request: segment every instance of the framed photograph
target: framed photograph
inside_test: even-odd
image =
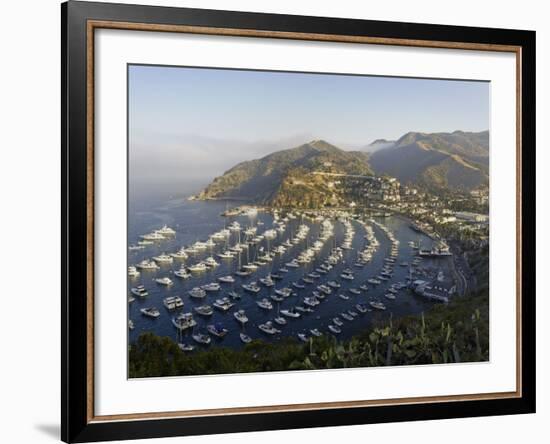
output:
[[[68,1],[62,5],[62,194],[63,198],[62,331],[62,440],[76,442],[312,427],[535,412],[535,32],[525,31]]]

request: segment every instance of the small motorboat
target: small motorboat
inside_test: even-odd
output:
[[[211,339],[210,336],[200,333],[196,333],[198,334],[193,334],[192,337],[197,343],[204,345],[208,345],[211,343]]]
[[[160,278],[156,278],[155,281],[155,282],[161,285],[168,286],[169,286],[173,285],[173,281],[168,277],[164,277]]]
[[[228,299],[230,298],[225,297],[223,298],[217,299],[213,304],[214,307],[224,312],[228,311],[231,307],[232,308],[235,304]]]
[[[158,309],[154,307],[147,307],[149,308],[144,308],[140,309],[140,312],[145,316],[153,318],[158,318],[160,315],[160,313]]]
[[[267,321],[266,323],[262,324],[261,324],[257,327],[263,332],[270,335],[273,335],[281,332],[281,331],[274,327],[271,321]]]
[[[366,305],[364,304],[356,304],[355,307],[358,311],[358,312],[363,313],[363,314],[368,312],[369,311],[370,311]]]
[[[213,308],[209,305],[202,305],[200,306],[194,307],[194,311],[198,314],[202,316],[211,316],[213,313]]]
[[[178,347],[179,347],[181,351],[186,352],[190,352],[194,350],[195,348],[194,346],[190,344],[178,343]]]
[[[178,277],[183,279],[187,279],[191,277],[191,273],[190,275],[185,268],[186,267],[182,267],[178,270],[174,271],[174,275]]]
[[[242,332],[239,335],[242,342],[246,344],[250,343],[252,340],[252,338],[248,335]]]
[[[183,301],[180,297],[176,296],[169,296],[171,297],[164,298],[163,303],[165,307],[169,310],[174,310],[180,308],[182,308],[184,305]]]
[[[284,309],[279,312],[284,316],[291,318],[298,318],[301,316],[300,313],[295,312],[294,309]]]
[[[370,301],[369,303],[371,307],[372,307],[378,310],[386,310],[386,306],[381,302],[377,301]]]
[[[194,288],[188,292],[191,297],[200,299],[206,297],[206,292],[203,288],[197,287]]]
[[[229,291],[228,294],[231,298],[236,299],[241,299],[241,295],[235,291],[231,290],[233,291]]]
[[[264,298],[261,300],[256,302],[259,307],[263,309],[270,310],[274,307],[273,306],[271,302],[268,299]]]
[[[322,336],[322,332],[321,332],[316,328],[312,329],[310,331],[313,336],[318,337]]]
[[[220,286],[218,283],[214,282],[215,283],[204,284],[206,285],[201,286],[202,289],[208,292],[212,292],[219,291],[221,287]]]
[[[341,313],[340,316],[344,319],[348,321],[352,321],[355,319],[352,316],[345,312]]]
[[[215,323],[217,324],[211,324],[207,326],[207,331],[213,335],[219,338],[224,338],[229,331],[229,330],[223,327],[224,326],[220,323]]]
[[[332,333],[337,334],[341,333],[342,329],[337,326],[331,324],[331,325],[328,326],[328,328]]]
[[[242,287],[245,290],[249,292],[256,293],[260,292],[261,290],[261,288],[255,283],[257,282],[252,282],[249,284],[243,284]]]
[[[307,336],[305,333],[298,333],[297,335],[299,339],[303,342],[307,342],[308,341],[308,337]]]
[[[247,321],[248,323],[248,318],[246,315],[245,311],[241,309],[237,311],[233,314],[236,320],[242,324],[245,324]]]
[[[138,285],[137,287],[131,288],[131,293],[139,297],[144,297],[148,296],[148,292],[143,285]]]

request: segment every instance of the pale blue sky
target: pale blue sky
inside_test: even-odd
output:
[[[394,139],[409,131],[429,132],[462,130],[479,131],[489,128],[489,83],[482,82],[434,80],[324,74],[312,74],[151,66],[130,66],[130,133],[142,142],[154,143],[156,135],[190,135],[249,141],[279,139],[298,134],[306,134],[338,143],[367,144],[378,138]]]
[[[296,73],[131,65],[129,69],[129,121],[130,163],[133,179],[148,182],[182,178],[206,180],[205,174],[216,176],[240,161],[261,157],[277,150],[290,148],[314,139],[323,139],[344,149],[356,149],[367,145],[377,138],[396,139],[410,131],[430,132],[481,131],[489,128],[489,96],[490,84],[486,82],[454,81],[326,74]]]

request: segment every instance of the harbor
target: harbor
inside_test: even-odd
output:
[[[234,202],[189,200],[183,197],[169,200],[151,209],[132,208],[128,236],[128,319],[130,344],[144,331],[173,338],[186,353],[199,348],[222,346],[237,349],[254,340],[276,342],[289,337],[306,343],[311,337],[331,335],[343,340],[368,329],[372,324],[425,311],[435,304],[448,302],[457,291],[453,275],[453,256],[442,242],[412,228],[407,219],[390,215],[375,216],[342,210],[304,211],[247,207],[241,210]]]

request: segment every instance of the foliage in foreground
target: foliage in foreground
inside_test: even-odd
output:
[[[160,337],[148,332],[141,335],[130,348],[129,359],[129,374],[130,378],[277,371],[383,366],[388,365],[411,365],[485,361],[489,359],[489,336],[488,292],[479,295],[459,298],[446,305],[438,305],[425,314],[407,317],[377,325],[347,341],[341,342],[332,336],[327,335],[313,340],[311,344],[303,344],[289,337],[276,344],[254,341],[239,350],[217,347],[189,354],[182,352],[174,341],[167,337]]]

